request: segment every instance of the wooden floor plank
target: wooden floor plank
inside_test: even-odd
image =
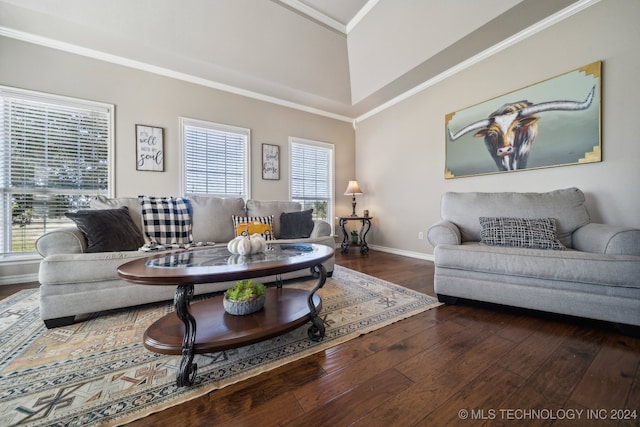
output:
[[[399,361],[403,360],[421,352],[430,346],[435,346],[438,339],[437,328],[431,328],[424,331],[412,330],[410,336],[399,335],[389,338],[386,346],[366,357],[358,360],[352,360],[349,364],[345,364],[341,369],[331,373],[322,378],[298,389],[294,393],[300,404],[306,410],[311,410],[325,403],[354,390],[362,383],[369,380],[398,365]]]
[[[424,352],[398,365],[397,368],[415,382],[414,386],[382,405],[361,421],[359,425],[399,425],[408,426],[416,424],[450,399],[490,365],[503,353],[514,346],[514,343],[487,331],[486,335],[469,333],[474,331],[464,330],[451,336],[439,346]],[[456,414],[460,408],[448,408],[447,417]]]
[[[575,329],[559,323],[553,322],[543,322],[537,330],[530,327],[525,339],[511,351],[507,353],[495,363],[497,367],[510,370],[524,377],[529,377],[562,343]]]
[[[265,426],[275,426],[280,424],[282,420],[285,420],[306,415],[298,405],[294,397],[289,393],[282,393],[273,397],[268,405],[261,405],[250,409],[252,410],[234,411],[237,413],[233,417],[222,422],[211,419],[209,424],[204,423],[199,425],[209,425],[218,427]],[[186,425],[181,423],[176,423],[175,426]]]
[[[351,391],[331,400],[324,405],[308,411],[303,415],[292,419],[282,424],[284,426],[333,426],[350,425],[396,395],[409,388],[414,383],[395,369],[389,369],[364,382]],[[367,394],[367,399],[361,399],[362,394]]]
[[[487,420],[491,421],[500,416],[499,407],[502,401],[517,390],[524,381],[524,378],[512,372],[504,370],[497,370],[491,366],[476,377],[449,399],[416,424],[416,426],[447,426],[459,424],[468,421],[474,424]]]
[[[604,340],[604,336],[599,331],[583,328],[577,330],[574,334],[566,338],[558,347],[528,378],[523,385],[523,389],[514,394],[502,404],[507,408],[544,409],[557,410],[565,407],[576,387],[595,358]]]
[[[587,408],[593,408],[620,409],[630,392],[640,365],[637,355],[640,350],[634,340],[626,337],[608,336],[599,351],[596,357],[582,378],[571,396],[571,400]]]

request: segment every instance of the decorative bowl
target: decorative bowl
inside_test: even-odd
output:
[[[263,308],[266,297],[266,295],[263,295],[258,298],[246,301],[232,301],[224,297],[223,300],[223,305],[226,312],[232,315],[247,315],[258,311]]]

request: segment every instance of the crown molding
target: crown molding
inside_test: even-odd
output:
[[[335,30],[343,34],[347,35],[347,27],[339,22],[328,16],[305,4],[297,0],[276,0],[279,2],[286,5],[295,10],[309,17],[314,20]]]
[[[367,2],[350,21],[345,25],[307,5],[298,0],[276,0],[279,2],[309,17],[314,20],[343,34],[348,35],[358,24],[375,6],[379,0],[368,0]]]
[[[368,0],[366,4],[363,7],[346,26],[346,34],[349,34],[360,22],[375,6],[380,0]]]

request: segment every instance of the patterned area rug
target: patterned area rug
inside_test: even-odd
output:
[[[276,338],[244,347],[213,354],[196,355],[198,374],[194,385],[190,387],[176,387],[176,376],[180,357],[155,354],[145,349],[141,342],[143,333],[150,324],[173,309],[172,303],[151,304],[135,308],[106,311],[71,326],[47,330],[39,317],[39,290],[25,290],[0,302],[0,426],[85,425],[121,425],[186,401],[336,345],[439,305],[435,298],[336,265],[333,276],[318,293],[323,301],[321,316],[326,326],[326,336],[322,342],[310,342],[305,326]],[[316,285],[313,279],[285,285],[309,289]]]

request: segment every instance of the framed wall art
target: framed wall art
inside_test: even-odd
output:
[[[136,169],[142,171],[155,171],[164,172],[164,155],[163,128],[136,124]]]
[[[601,161],[601,76],[602,62],[598,61],[580,68],[467,108],[446,115],[445,120],[446,145],[445,178],[450,178],[597,162]]]
[[[262,178],[266,180],[277,180],[280,178],[279,157],[279,145],[262,144]]]

